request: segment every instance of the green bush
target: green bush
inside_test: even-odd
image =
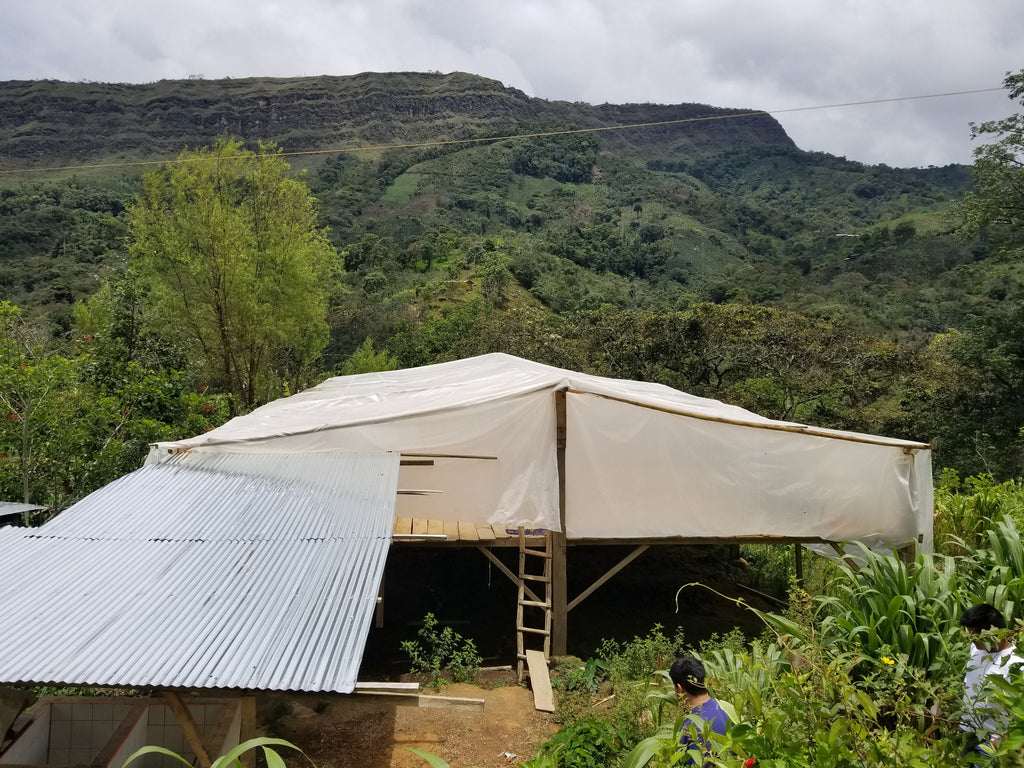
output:
[[[476,649],[474,641],[463,637],[449,626],[439,630],[439,622],[432,613],[427,613],[423,620],[423,624],[418,633],[418,640],[401,641],[401,648],[410,657],[412,672],[429,674],[431,678],[430,684],[436,686],[446,682],[443,673],[448,672],[452,682],[471,682],[476,679],[482,659]]]
[[[604,768],[610,764],[614,755],[620,750],[621,742],[616,725],[597,717],[586,717],[561,730],[540,748],[538,757],[554,758],[557,764],[565,768]]]
[[[665,634],[660,624],[656,624],[645,637],[635,636],[632,640],[625,643],[607,639],[603,640],[598,650],[598,657],[606,662],[609,668],[608,677],[614,683],[620,681],[648,681],[657,670],[666,668],[685,648],[683,632],[682,628],[677,628],[675,635],[670,637]]]

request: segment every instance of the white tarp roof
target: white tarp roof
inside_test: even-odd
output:
[[[401,469],[399,487],[437,492],[399,497],[397,516],[559,529],[555,390],[566,389],[566,534],[571,538],[735,537],[740,536],[818,537],[830,541],[862,540],[872,545],[902,545],[920,539],[927,549],[931,543],[932,495],[930,451],[926,444],[773,421],[746,410],[656,384],[604,378],[551,367],[499,353],[413,369],[333,378],[307,391],[269,404],[190,440],[154,445],[148,461],[159,464],[180,450],[241,453],[384,450],[435,455],[433,466],[406,466]]]

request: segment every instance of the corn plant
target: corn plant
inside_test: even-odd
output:
[[[1024,619],[1024,597],[1024,542],[1013,518],[1005,516],[991,523],[981,542],[981,546],[962,559],[967,591],[974,596],[971,602],[987,602],[1001,611],[1010,623],[1015,619]]]
[[[276,738],[258,737],[244,742],[214,760],[210,768],[239,768],[241,755],[251,750],[262,749],[267,768],[285,768],[285,762],[278,752],[270,747],[284,747],[298,751],[305,756],[301,749],[288,741]],[[157,746],[144,746],[128,757],[123,766],[124,768],[137,759],[149,754],[158,754],[167,756],[180,762],[189,768],[192,768],[193,763],[179,754],[166,748]]]
[[[937,555],[919,555],[911,567],[894,555],[880,555],[862,547],[858,567],[846,562],[838,563],[829,593],[815,598],[825,613],[820,624],[824,642],[855,648],[872,659],[877,659],[884,653],[900,655],[911,665],[930,671],[945,670],[951,661],[951,648],[959,645],[959,616],[963,608],[962,589],[953,557]]]

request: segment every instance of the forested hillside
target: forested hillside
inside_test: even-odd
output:
[[[799,150],[774,119],[749,107],[575,104],[544,101],[471,74],[399,74],[331,78],[162,81],[140,86],[43,82],[0,82],[0,294],[11,306],[5,316],[6,369],[0,495],[61,505],[134,465],[151,438],[191,433],[256,403],[335,374],[422,364],[496,350],[605,375],[653,380],[751,408],[768,416],[934,442],[937,467],[1010,476],[1021,473],[1024,359],[1019,249],[977,204],[983,189],[962,203],[972,184],[970,167],[899,169]],[[324,289],[326,332],[315,358],[286,343],[265,359],[237,388],[203,368],[183,329],[160,319],[140,240],[141,174],[161,174],[159,163],[232,137],[258,155],[281,155],[315,199],[318,221],[337,259]],[[60,459],[65,450],[82,451],[78,471]],[[58,431],[97,419],[74,440]],[[40,410],[33,426],[25,417],[27,404]],[[88,414],[107,397],[109,414]],[[47,374],[59,358],[68,368]]]

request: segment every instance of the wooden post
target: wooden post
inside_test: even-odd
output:
[[[804,585],[803,560],[802,556],[803,550],[801,542],[794,543],[796,583],[802,589]]]
[[[257,704],[255,695],[243,695],[240,699],[240,725],[239,742],[243,743],[257,737]],[[256,762],[256,750],[250,749],[239,758],[244,768],[255,768]]]
[[[552,567],[551,572],[552,584],[552,639],[551,653],[555,656],[564,656],[567,652],[567,567],[565,530],[566,526],[566,508],[565,459],[567,426],[566,409],[566,389],[555,391],[557,465],[558,483],[560,532],[552,532]]]
[[[175,716],[189,744],[195,753],[200,768],[209,768],[212,764],[211,758],[193,717],[187,706],[175,691],[165,690],[163,695],[169,707]]]

